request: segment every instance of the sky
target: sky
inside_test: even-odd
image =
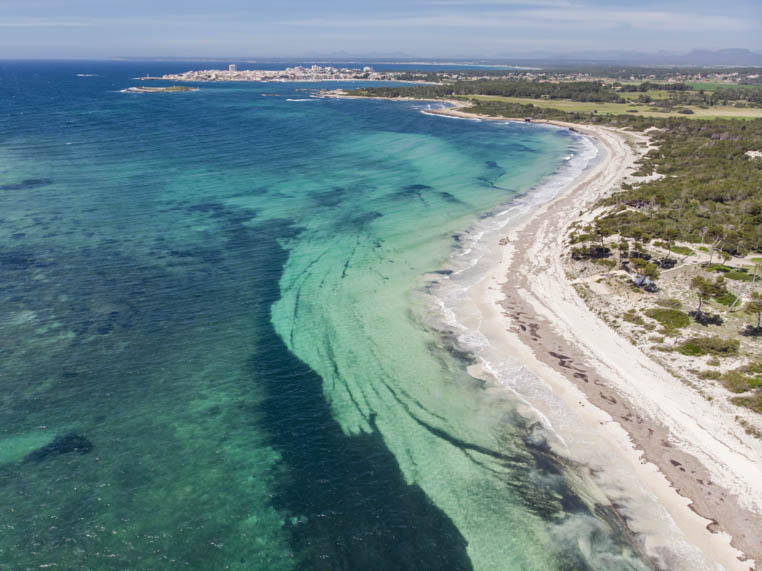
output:
[[[265,2],[257,0],[0,0],[0,59],[29,58],[195,57],[244,57],[251,58],[329,55],[342,51],[352,55],[393,54],[415,57],[505,57],[540,52],[565,53],[591,50],[686,51],[693,49],[747,48],[762,53],[762,0],[603,0],[486,0],[477,2],[465,0],[270,0]]]

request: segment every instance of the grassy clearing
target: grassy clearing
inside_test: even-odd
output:
[[[710,82],[690,82],[689,84],[693,90],[697,91],[699,90],[710,91],[714,91],[719,89],[734,88],[750,88],[755,86],[747,86],[734,83]]]
[[[623,114],[629,114],[647,117],[683,117],[695,119],[738,118],[750,119],[757,118],[762,118],[762,108],[737,108],[730,106],[715,106],[705,109],[694,106],[684,106],[694,112],[690,115],[682,115],[676,111],[668,112],[656,111],[647,105],[598,102],[582,102],[559,99],[539,99],[520,97],[512,97],[477,95],[460,96],[459,98],[467,100],[474,99],[482,101],[497,101],[509,103],[531,104],[541,108],[555,109],[566,112],[590,113],[616,115]]]
[[[637,101],[640,96],[645,94],[655,100],[668,99],[670,92],[663,90],[649,90],[645,92],[637,91],[622,91],[617,94],[629,100],[633,101]]]

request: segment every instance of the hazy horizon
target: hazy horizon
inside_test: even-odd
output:
[[[515,57],[538,52],[561,54],[587,51],[688,52],[694,49],[742,48],[762,52],[762,5],[752,0],[730,0],[720,5],[704,0],[643,1],[547,0],[532,3],[520,0],[487,0],[476,2],[457,0],[370,1],[360,5],[341,0],[326,5],[302,0],[286,0],[274,6],[240,0],[220,0],[214,4],[198,0],[156,2],[116,0],[105,4],[91,0],[5,0],[0,11],[0,59],[53,58],[94,59],[156,57],[212,58],[219,57],[320,57],[343,51],[352,54],[396,54],[400,57],[443,58],[488,58]]]

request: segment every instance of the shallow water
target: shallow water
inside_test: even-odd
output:
[[[516,401],[495,398],[465,372],[473,358],[432,324],[421,296],[454,251],[464,251],[463,230],[558,170],[582,144],[566,131],[529,125],[458,121],[424,115],[426,104],[310,99],[317,84],[206,84],[196,93],[119,94],[138,74],[182,71],[193,64],[78,63],[7,63],[0,65],[0,326],[3,341],[0,368],[0,564],[11,568],[55,564],[62,568],[419,569],[528,569],[641,568],[637,548],[609,515],[578,496],[566,479],[567,467],[545,447],[538,424],[518,414]],[[44,448],[67,433],[86,438],[93,450]]]

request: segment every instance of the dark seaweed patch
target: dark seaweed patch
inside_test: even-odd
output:
[[[41,178],[39,179],[25,179],[18,183],[12,183],[8,184],[0,185],[0,190],[25,190],[37,188],[50,185],[53,180],[45,178]]]
[[[257,217],[257,210],[243,207],[239,208],[235,207],[229,207],[222,203],[216,202],[208,202],[206,203],[199,203],[185,208],[188,212],[208,214],[212,219],[223,219],[228,223],[234,225],[249,221]]]
[[[223,204],[216,202],[209,202],[207,203],[199,203],[188,207],[185,209],[189,212],[197,212],[213,214],[219,214],[226,209]]]
[[[340,204],[346,192],[344,188],[338,187],[334,187],[332,190],[320,191],[310,193],[310,199],[314,201],[317,205],[325,207],[334,207]]]
[[[358,230],[363,230],[371,223],[377,219],[383,217],[383,213],[376,211],[372,211],[356,216],[350,217],[347,222],[349,226]]]
[[[63,436],[56,437],[52,442],[32,452],[25,457],[24,462],[40,462],[64,454],[74,453],[79,454],[86,454],[92,451],[94,445],[85,437],[75,433],[70,433]]]
[[[429,500],[419,486],[407,484],[394,457],[386,446],[371,416],[372,433],[348,436],[334,419],[323,392],[323,380],[288,350],[273,329],[267,337],[268,342],[257,344],[249,361],[252,381],[262,385],[269,396],[260,411],[265,431],[271,435],[271,443],[281,456],[286,469],[277,475],[272,503],[276,509],[299,516],[300,525],[289,526],[298,569],[471,569],[465,540],[449,518]],[[298,231],[280,221],[276,224],[261,225],[253,238],[261,246],[260,262],[270,268],[282,268],[288,254],[277,244],[277,239]],[[279,272],[268,272],[256,277],[261,302],[268,306],[280,298]],[[362,225],[376,218],[372,214],[353,221]],[[264,323],[272,329],[269,319]]]
[[[35,266],[36,260],[34,255],[28,252],[20,251],[11,251],[7,252],[0,252],[0,268],[16,270],[25,270]]]
[[[464,202],[456,197],[452,194],[446,191],[439,191],[437,194],[445,201],[450,203],[459,204],[465,204]]]

